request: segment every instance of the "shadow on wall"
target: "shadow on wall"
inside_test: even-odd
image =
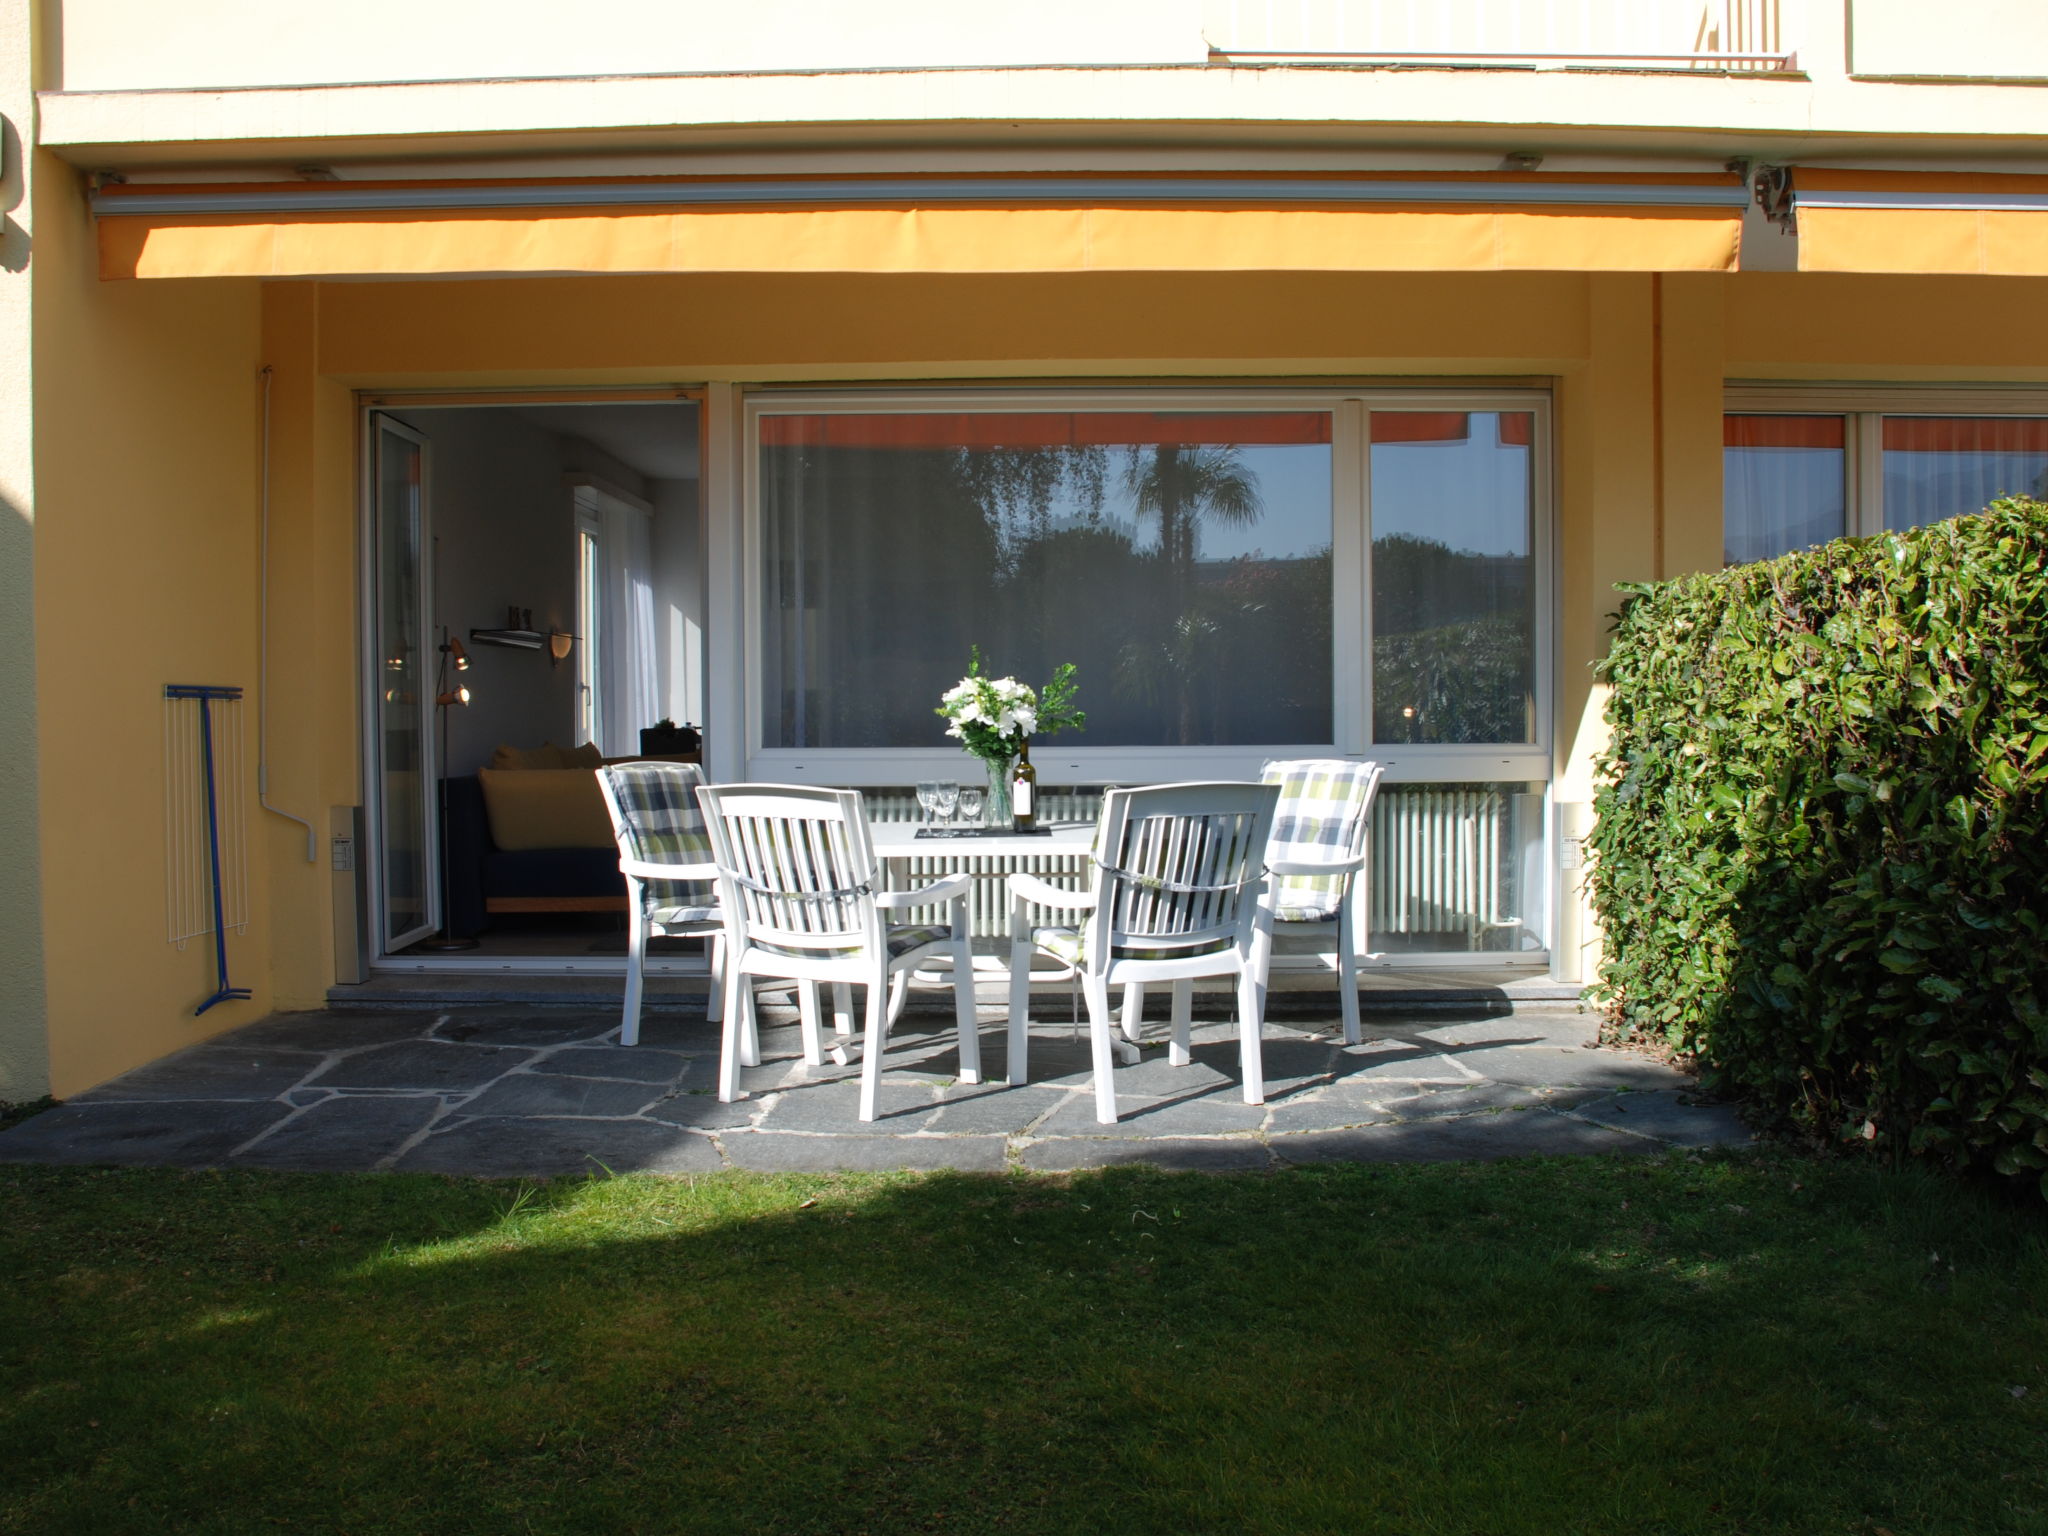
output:
[[[8,215],[25,199],[24,148],[18,129],[11,118],[0,116],[0,270],[12,273],[23,273],[28,267],[31,251],[31,240],[28,232]]]
[[[45,1021],[36,741],[35,650],[33,595],[33,526],[30,517],[11,499],[0,495],[0,715],[9,721],[15,750],[12,770],[0,778],[0,1101],[26,1102],[49,1092],[49,1055]]]

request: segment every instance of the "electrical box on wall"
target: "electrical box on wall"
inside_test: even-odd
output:
[[[355,806],[329,807],[329,855],[335,982],[340,985],[357,985],[367,980],[367,913],[360,851],[365,847],[363,809]]]

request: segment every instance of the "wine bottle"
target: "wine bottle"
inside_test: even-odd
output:
[[[1020,744],[1019,756],[1012,771],[1011,794],[1014,832],[1028,832],[1034,830],[1036,822],[1035,805],[1037,777],[1036,770],[1029,761],[1028,740]]]

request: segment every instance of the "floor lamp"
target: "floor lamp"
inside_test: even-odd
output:
[[[447,913],[449,887],[448,834],[445,823],[447,802],[444,787],[447,781],[449,715],[452,708],[466,706],[472,697],[469,688],[458,681],[450,687],[450,668],[459,673],[469,670],[470,662],[460,640],[451,635],[444,624],[440,652],[436,703],[439,724],[438,787],[441,815],[437,817],[437,850],[443,920],[438,933],[412,946],[417,951],[444,953],[478,949],[479,941],[472,937],[456,937],[449,933]]]

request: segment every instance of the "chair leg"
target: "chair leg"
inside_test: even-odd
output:
[[[978,1085],[983,1079],[971,949],[965,915],[963,910],[956,913],[956,940],[953,947],[954,989],[960,1065],[959,1079],[963,1084]],[[964,910],[964,902],[956,905]]]
[[[1169,1065],[1177,1067],[1189,1066],[1192,1061],[1190,1045],[1192,1000],[1192,980],[1178,980],[1172,983],[1171,1041],[1169,1049]]]
[[[887,1030],[886,1015],[889,986],[885,973],[878,973],[867,985],[866,1027],[858,1115],[860,1122],[872,1122],[877,1118],[879,1087]]]
[[[822,1066],[824,1061],[820,1024],[820,1007],[819,984],[813,981],[800,981],[798,985],[800,1020],[804,1062],[810,1066]]]
[[[1343,1044],[1358,1045],[1362,1037],[1358,986],[1357,961],[1353,930],[1353,920],[1347,903],[1338,915],[1338,984]]]
[[[744,1031],[744,1000],[751,996],[750,978],[742,976],[734,979],[725,991],[718,1091],[719,1102],[732,1103],[740,1097],[739,1079]]]
[[[709,961],[710,977],[706,1008],[706,1018],[722,1018],[724,1003],[724,973],[728,947],[724,934],[720,933],[713,936],[709,942]]]
[[[1143,1028],[1144,986],[1139,983],[1128,983],[1123,987],[1120,1026],[1124,1039],[1134,1045],[1142,1042]]]
[[[888,1007],[886,1024],[891,1030],[900,1019],[907,1005],[908,991],[912,972],[907,969],[895,973],[888,984]]]
[[[1027,942],[1012,942],[1010,953],[1006,1079],[1011,1087],[1021,1086],[1028,1082],[1029,1017],[1029,976],[1032,947]]]
[[[1256,975],[1248,971],[1240,974],[1238,985],[1238,1003],[1240,1038],[1240,1061],[1244,1102],[1253,1106],[1265,1103],[1262,1054],[1263,992]]]
[[[647,922],[638,910],[629,915],[628,963],[623,1004],[620,1044],[628,1047],[638,1045],[644,981],[644,956]]]
[[[836,982],[832,984],[834,1034],[846,1038],[853,1033],[852,1008],[852,988],[850,983]]]
[[[761,1063],[758,1016],[758,1004],[753,977],[741,977],[738,989],[741,995],[742,1036],[740,1041],[741,1063],[746,1067],[756,1067]]]
[[[1082,984],[1089,1014],[1097,1115],[1098,1124],[1115,1124],[1118,1118],[1113,1077],[1115,1059],[1111,1037],[1112,1027],[1107,982],[1102,976],[1083,973]]]

